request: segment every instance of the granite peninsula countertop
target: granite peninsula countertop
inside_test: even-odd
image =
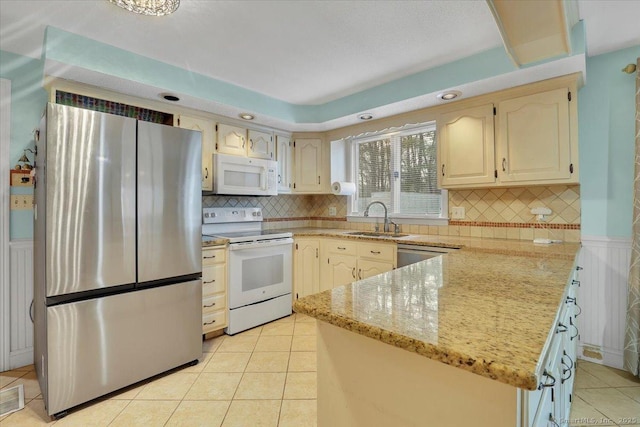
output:
[[[374,239],[402,243],[449,246],[462,246],[460,250],[297,300],[293,305],[296,311],[345,329],[424,356],[519,388],[534,390],[538,386],[542,353],[562,302],[575,257],[580,247],[577,243],[537,245],[530,242],[446,236],[412,235],[407,237]],[[295,237],[310,236],[364,238],[357,236],[344,236],[345,230],[309,229],[291,229]]]

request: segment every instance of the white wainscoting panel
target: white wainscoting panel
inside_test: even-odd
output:
[[[28,365],[33,363],[33,325],[31,321],[29,311],[33,295],[33,240],[15,240],[10,242],[10,340],[9,369]]]
[[[631,247],[631,240],[602,237],[582,236],[581,266],[585,269],[580,274],[581,285],[578,290],[578,302],[582,309],[582,315],[578,317],[578,325],[580,329],[580,356],[584,359],[622,369],[627,300],[628,281]]]

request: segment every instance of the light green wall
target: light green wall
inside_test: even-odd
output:
[[[42,88],[43,62],[4,51],[0,51],[0,77],[11,80],[11,129],[10,162],[12,166],[16,164],[24,149],[29,148],[33,149],[35,145],[33,131],[38,125],[47,100],[46,91]],[[33,238],[33,210],[10,211],[10,239]],[[32,188],[12,187],[11,194],[33,194]],[[33,154],[29,153],[28,155],[33,161]]]
[[[580,91],[578,96],[580,175],[582,211],[582,234],[590,236],[631,237],[634,159],[635,115],[635,77],[620,71],[629,63],[635,63],[640,54],[640,46],[634,47],[588,58],[586,84]]]

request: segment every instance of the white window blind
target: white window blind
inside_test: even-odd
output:
[[[357,193],[353,200],[353,212],[361,216],[372,201],[381,201],[388,207],[389,213],[397,216],[420,217],[440,217],[442,209],[442,192],[437,187],[437,167],[436,132],[435,125],[429,124],[399,132],[382,134],[371,137],[353,139],[354,161],[354,169],[357,186]],[[383,208],[377,204],[369,210],[370,216],[381,216],[384,212]]]

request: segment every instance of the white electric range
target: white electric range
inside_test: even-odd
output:
[[[228,281],[229,324],[225,331],[228,335],[232,335],[291,314],[292,310],[292,254],[293,244],[292,233],[288,232],[262,230],[262,208],[203,208],[203,241],[208,236],[229,238]]]

